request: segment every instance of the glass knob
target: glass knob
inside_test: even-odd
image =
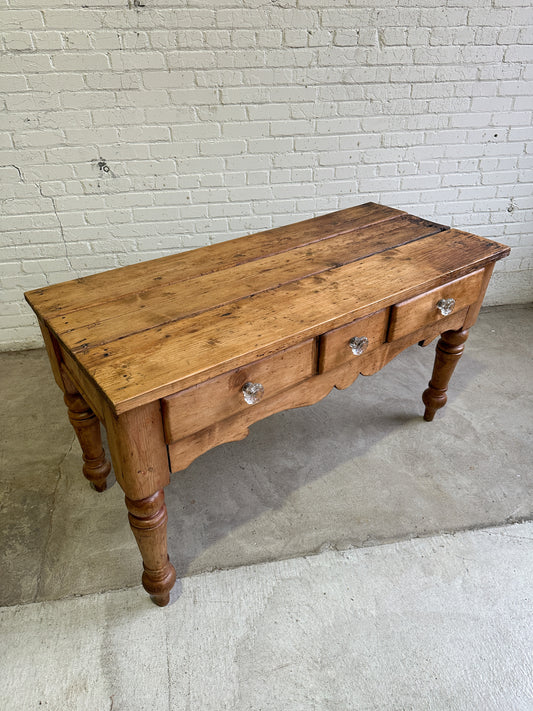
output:
[[[437,301],[436,307],[440,312],[443,316],[447,316],[453,312],[455,305],[455,299],[451,298],[444,298]]]
[[[368,338],[364,337],[354,337],[350,339],[348,344],[354,356],[355,355],[361,355],[367,348],[369,343]]]
[[[264,386],[260,383],[256,383],[248,382],[243,385],[242,390],[245,402],[250,405],[258,403],[262,398],[264,394]]]

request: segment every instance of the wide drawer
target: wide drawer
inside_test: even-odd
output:
[[[271,397],[315,374],[316,370],[316,340],[312,339],[277,354],[262,359],[162,399],[162,410],[166,442],[170,444],[206,428],[239,412],[252,407],[259,407]],[[252,388],[251,384],[261,387]]]
[[[370,352],[375,348],[385,342],[388,322],[388,308],[367,316],[324,334],[320,340],[320,348],[319,369],[321,373],[330,370],[350,361],[354,361],[362,355]]]
[[[472,304],[478,299],[482,285],[484,270],[479,270],[469,275],[455,280],[417,296],[399,303],[392,307],[388,334],[386,339],[390,342],[411,333],[424,326],[437,322],[445,317],[462,309]]]

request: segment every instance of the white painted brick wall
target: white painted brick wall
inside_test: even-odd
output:
[[[533,15],[529,0],[257,0],[48,0],[0,0],[0,115],[1,343],[3,349],[40,345],[36,323],[21,295],[25,290],[245,234],[371,200],[397,206],[426,217],[504,241],[514,247],[510,257],[498,265],[487,302],[508,303],[532,299],[532,209]]]

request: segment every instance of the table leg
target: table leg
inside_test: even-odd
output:
[[[167,513],[163,488],[151,496],[135,501],[125,497],[129,521],[142,556],[144,569],[142,580],[143,586],[157,605],[164,606],[169,603],[170,592],[176,580],[176,572],[169,560],[167,549]]]
[[[464,344],[468,336],[468,330],[448,331],[442,334],[437,344],[433,372],[428,388],[424,392],[422,397],[425,407],[424,420],[432,421],[436,411],[444,406],[447,401],[447,388],[456,365],[464,350]]]
[[[111,469],[111,464],[106,458],[102,443],[100,425],[99,421],[83,398],[79,393],[67,393],[63,397],[68,408],[69,418],[74,429],[82,449],[84,463],[83,468],[83,474],[90,481],[92,486],[96,491],[101,492],[105,490],[107,485],[107,477]]]

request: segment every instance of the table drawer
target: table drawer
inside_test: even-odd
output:
[[[262,359],[162,399],[162,410],[166,442],[169,444],[195,433],[250,407],[259,407],[271,397],[308,378],[316,373],[316,340],[312,339],[277,354]]]
[[[439,321],[449,314],[457,312],[472,304],[478,299],[482,285],[484,270],[480,270],[466,276],[450,282],[418,296],[399,303],[392,307],[389,329],[387,340],[390,342],[413,332],[422,327]]]
[[[354,361],[362,355],[370,352],[375,348],[385,342],[389,315],[388,308],[367,316],[324,334],[320,340],[320,354],[319,371],[324,372],[330,370],[350,361]]]

